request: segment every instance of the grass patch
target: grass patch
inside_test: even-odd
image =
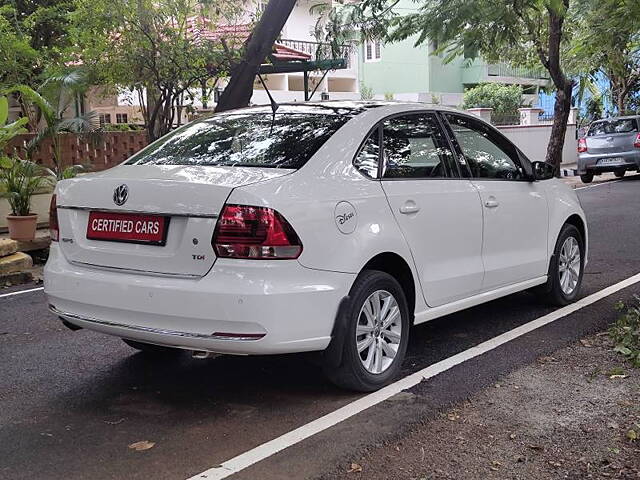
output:
[[[618,318],[609,330],[609,334],[615,345],[613,350],[625,356],[631,362],[633,366],[640,368],[640,296],[634,294],[634,300],[631,305],[619,302],[615,305],[615,309],[619,312]]]

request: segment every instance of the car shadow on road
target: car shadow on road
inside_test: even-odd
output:
[[[82,391],[91,390],[91,395],[80,395],[74,390],[65,392],[61,401],[77,403],[76,407],[92,411],[97,409],[115,412],[150,414],[150,402],[157,406],[158,412],[178,412],[208,411],[208,415],[226,415],[224,406],[240,404],[255,407],[280,408],[289,405],[296,408],[320,398],[329,404],[343,404],[358,397],[357,393],[341,391],[326,380],[319,365],[306,355],[248,356],[223,356],[201,360],[193,359],[187,352],[169,357],[148,355],[117,345],[123,355],[96,377],[77,387]],[[412,329],[407,358],[403,367],[403,374],[408,374],[469,348],[546,313],[552,309],[540,305],[534,296],[527,293],[520,293],[416,326]],[[119,342],[109,337],[108,342]],[[87,335],[98,335],[87,331]]]

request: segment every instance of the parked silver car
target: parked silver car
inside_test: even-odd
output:
[[[579,139],[578,148],[578,173],[585,184],[592,181],[594,176],[606,172],[613,172],[618,177],[623,177],[628,170],[640,171],[640,116],[626,116],[595,121],[590,125],[585,137]]]

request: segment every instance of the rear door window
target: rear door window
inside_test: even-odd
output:
[[[383,178],[443,178],[457,176],[453,166],[453,155],[434,113],[420,113],[403,115],[386,120],[383,124],[383,143],[384,165]]]
[[[630,118],[632,119],[619,119],[594,122],[589,129],[587,136],[607,135],[625,133],[629,133],[638,131],[638,127],[636,119]]]

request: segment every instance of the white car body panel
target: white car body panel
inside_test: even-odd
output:
[[[576,216],[580,218],[585,232],[585,254],[584,263],[586,266],[588,259],[589,246],[588,237],[588,224],[577,195],[575,191],[559,179],[553,179],[538,183],[545,190],[549,209],[549,224],[547,242],[547,255],[549,259],[553,253],[556,241],[559,235],[561,229],[568,219]]]
[[[545,189],[540,185],[544,182],[510,181],[473,179],[472,183],[477,187],[481,198],[484,218],[484,227],[482,245],[482,255],[485,271],[482,292],[546,275],[548,268],[547,240],[548,236],[548,209]]]
[[[209,274],[200,279],[147,276],[134,273],[111,271],[69,264],[61,253],[58,245],[52,244],[44,286],[50,303],[59,314],[74,324],[129,339],[190,349],[235,354],[267,354],[322,350],[328,345],[339,302],[355,279],[356,275],[307,269],[295,261],[262,261],[218,259]],[[215,338],[214,332],[241,334],[266,334],[262,339],[239,340]]]
[[[435,307],[475,295],[481,290],[484,272],[482,254],[483,215],[477,190],[468,179],[437,179],[422,181],[393,179],[383,181],[382,183],[394,215],[404,233],[405,238],[411,247],[413,258],[418,267],[420,283],[429,306]],[[401,214],[401,208],[409,203],[419,209],[416,213]]]
[[[169,166],[121,165],[106,171],[87,175],[59,183],[56,190],[58,201],[58,214],[62,235],[60,240],[61,250],[69,261],[76,264],[168,275],[201,277],[207,274],[216,259],[210,245],[211,235],[218,215],[233,188],[240,186],[288,175],[294,171],[262,168],[222,167],[185,167]],[[156,246],[91,240],[86,238],[86,227],[90,210],[102,210],[134,212],[167,215],[171,217],[166,244],[161,250]],[[116,207],[112,200],[114,189],[122,184],[127,184],[131,193],[124,207]],[[199,239],[195,245],[193,239]]]
[[[121,165],[110,170],[59,182],[56,190],[61,241],[53,244],[45,270],[45,292],[54,312],[75,325],[134,340],[186,349],[238,354],[262,354],[323,350],[329,344],[339,305],[366,264],[380,254],[393,253],[409,265],[415,286],[415,324],[544,283],[551,255],[560,230],[569,217],[576,215],[587,225],[575,192],[556,179],[536,182],[480,181],[466,179],[382,181],[366,178],[351,164],[363,140],[377,123],[391,114],[437,109],[427,104],[382,104],[350,118],[299,170],[247,167],[206,167]],[[292,226],[304,245],[297,260],[245,260],[217,258],[210,243],[217,219],[225,203],[275,208]],[[165,247],[86,240],[88,210],[165,214],[172,217]],[[124,182],[130,187],[130,198],[122,208],[112,202],[113,190]],[[412,216],[395,213],[408,199],[420,203],[421,210]],[[501,205],[489,212],[482,204],[493,194]],[[265,334],[260,339],[241,338],[243,334]],[[238,335],[224,338],[215,332]]]

